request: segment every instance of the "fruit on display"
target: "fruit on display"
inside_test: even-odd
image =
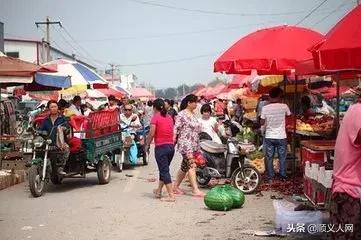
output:
[[[233,208],[233,200],[232,196],[228,193],[224,187],[225,186],[220,186],[214,188],[208,192],[204,198],[204,202],[207,207],[212,210],[223,211],[227,211]]]
[[[244,115],[244,118],[251,119],[256,119],[257,115],[258,114],[254,111],[250,112],[246,112]]]
[[[237,141],[241,142],[242,143],[249,143],[254,142],[255,138],[255,134],[250,127],[244,127],[237,135],[236,137]]]
[[[328,132],[332,130],[334,121],[333,117],[329,115],[317,115],[315,116],[306,118],[304,117],[297,119],[296,124],[296,129],[300,131],[317,132]]]
[[[296,129],[300,131],[304,131],[313,132],[314,130],[311,125],[311,124],[306,123],[299,119],[297,119],[296,124]]]
[[[264,157],[264,153],[261,151],[255,151],[247,155],[247,158],[253,161],[254,160],[259,159],[263,159]]]
[[[242,207],[245,201],[245,196],[243,192],[236,188],[230,185],[225,185],[224,187],[225,189],[232,198],[233,199],[233,203],[232,208],[238,208]]]
[[[265,171],[265,157],[263,152],[261,151],[254,151],[246,156],[246,162],[249,164],[253,165],[260,173],[264,173]],[[275,153],[273,163],[273,165],[275,172],[279,172],[279,160],[277,154],[278,153]]]

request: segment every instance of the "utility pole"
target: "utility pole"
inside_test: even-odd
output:
[[[58,26],[62,27],[62,25],[60,21],[50,21],[49,17],[46,17],[46,21],[44,22],[35,22],[35,23],[38,29],[39,25],[46,25],[46,33],[47,51],[47,62],[51,61],[50,60],[50,25],[60,25]]]
[[[112,83],[114,83],[114,70],[119,67],[119,65],[113,64],[109,64],[111,68]]]

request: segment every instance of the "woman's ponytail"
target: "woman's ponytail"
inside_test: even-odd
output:
[[[163,99],[157,98],[159,99],[157,99],[153,102],[153,106],[156,110],[160,112],[161,116],[166,117],[167,113],[167,111],[165,107],[165,103]]]
[[[167,113],[167,109],[166,111],[165,106],[163,106],[160,112],[161,116],[166,117]]]

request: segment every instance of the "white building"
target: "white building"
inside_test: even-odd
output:
[[[47,44],[42,41],[30,40],[18,39],[14,39],[4,38],[4,53],[8,56],[21,59],[22,60],[30,62],[37,64],[41,64],[47,62]],[[92,69],[95,70],[97,68],[85,62],[78,60],[75,55],[70,55],[59,50],[51,46],[50,47],[50,59],[49,61],[61,58],[69,60],[75,60]]]
[[[136,86],[136,82],[137,78],[135,75],[136,74],[128,74],[128,75],[113,73],[113,76],[112,74],[108,74],[110,70],[105,72],[107,73],[103,75],[104,79],[105,79],[110,83],[114,84],[112,85],[120,86],[124,89],[128,91],[130,91]]]

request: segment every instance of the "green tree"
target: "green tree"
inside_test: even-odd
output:
[[[191,91],[190,92],[190,88],[187,84],[183,84],[177,87],[178,95],[178,96],[182,96],[190,93]]]
[[[175,99],[177,97],[178,93],[176,89],[174,88],[168,88],[164,90],[164,97],[170,99]]]
[[[155,89],[155,94],[157,98],[165,98],[165,94],[163,89],[157,89],[156,91]]]

